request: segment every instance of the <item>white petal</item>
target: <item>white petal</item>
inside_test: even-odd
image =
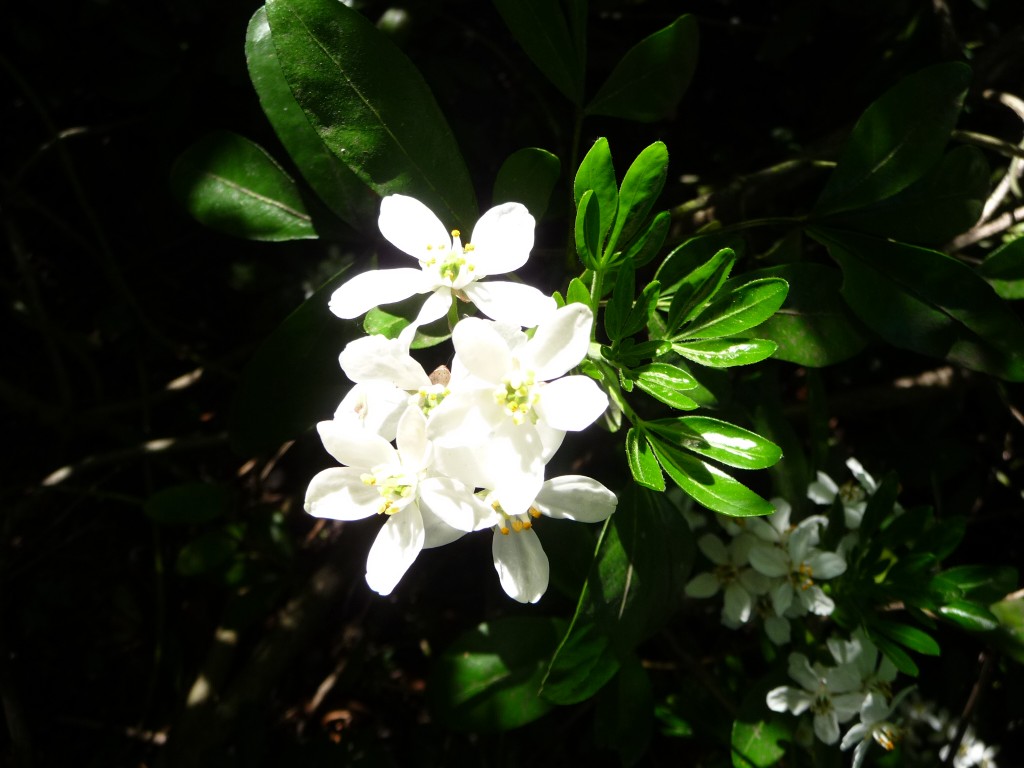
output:
[[[467,532],[453,528],[445,523],[439,518],[428,511],[421,502],[420,509],[424,526],[424,538],[423,549],[435,548],[449,544],[465,536]]]
[[[814,579],[829,579],[840,575],[846,571],[847,565],[843,557],[832,552],[814,551],[807,557],[806,562],[811,569],[811,574]]]
[[[506,535],[496,532],[492,544],[492,552],[495,568],[502,587],[509,596],[522,603],[536,603],[547,589],[549,578],[549,563],[538,538],[532,528]]]
[[[734,582],[725,587],[723,615],[731,621],[745,624],[750,618],[753,606],[752,597],[738,583]]]
[[[454,299],[450,287],[443,285],[436,288],[430,293],[413,322],[401,332],[400,337],[408,343],[411,343],[416,328],[439,319],[447,314]]]
[[[357,275],[338,288],[333,294],[329,302],[330,311],[340,318],[349,319],[358,317],[374,307],[385,304],[394,303],[431,289],[430,281],[422,270],[417,268],[399,268],[397,269],[371,270]]]
[[[340,366],[348,378],[357,383],[386,383],[403,390],[413,390],[430,385],[430,381],[421,364],[409,355],[409,348],[398,339],[389,339],[379,334],[360,338],[348,343],[339,357]]]
[[[840,746],[840,750],[846,750],[852,747],[861,741],[868,735],[868,727],[862,723],[858,723],[852,727],[843,737]]]
[[[477,272],[482,276],[511,272],[526,263],[534,243],[535,220],[525,207],[518,203],[506,203],[490,209],[479,219],[473,230],[470,241],[475,249]]]
[[[557,308],[554,299],[535,288],[524,284],[501,281],[473,282],[465,286],[463,292],[483,314],[494,320],[525,327],[533,327],[545,320]]]
[[[307,489],[304,506],[308,513],[318,517],[340,520],[352,520],[363,519],[376,513],[379,509],[381,502],[380,494],[375,487],[368,486],[360,480],[362,470],[345,467],[323,470],[313,477]]]
[[[447,525],[458,530],[469,532],[491,527],[497,523],[497,513],[479,498],[473,494],[472,489],[464,484],[446,477],[432,477],[419,482],[418,491],[421,506],[435,515]]]
[[[441,221],[426,205],[411,197],[400,195],[391,195],[382,200],[378,226],[383,236],[398,248],[407,254],[421,260],[426,259],[429,254],[427,248],[428,244],[436,251],[441,247],[446,254],[452,243],[450,233]]]
[[[781,686],[770,691],[766,697],[766,704],[773,712],[789,712],[798,715],[807,710],[812,702],[812,697],[805,691],[788,686]]]
[[[870,496],[877,490],[878,486],[874,479],[863,467],[859,461],[852,457],[847,460],[846,465],[859,483]]]
[[[399,581],[414,561],[423,547],[425,536],[422,517],[416,504],[410,504],[399,512],[390,516],[378,535],[368,554],[366,577],[367,582],[374,591],[382,595],[390,594]]]
[[[686,595],[695,598],[709,598],[719,591],[721,584],[717,578],[711,573],[701,573],[690,580],[686,585],[684,589]]]
[[[808,486],[807,494],[808,498],[818,504],[825,505],[831,504],[839,492],[839,489],[835,482],[826,474],[819,470],[817,473],[817,480]]]
[[[749,556],[751,565],[758,571],[769,577],[780,577],[790,574],[790,561],[786,554],[777,547],[765,544],[757,544],[750,549]]]
[[[396,443],[403,466],[407,467],[415,471],[424,469],[428,463],[430,446],[427,440],[427,426],[426,417],[419,408],[406,408],[398,424]]]
[[[827,596],[819,586],[812,585],[805,589],[801,589],[798,593],[801,604],[809,611],[817,615],[828,616],[834,611],[835,605],[833,600]]]
[[[379,465],[398,462],[398,454],[388,441],[378,435],[365,430],[354,429],[352,424],[338,421],[324,421],[317,424],[317,428],[325,448],[339,462],[348,466],[368,469]]]
[[[607,408],[608,398],[592,378],[581,375],[559,378],[542,386],[536,409],[541,419],[551,427],[565,431],[581,431],[591,425]]]
[[[788,674],[802,686],[806,690],[812,692],[817,691],[820,684],[820,677],[816,670],[812,668],[806,656],[800,653],[790,653],[788,660]]]
[[[408,406],[409,395],[405,392],[391,385],[381,384],[355,384],[346,395],[335,411],[334,420],[349,423],[353,429],[364,429],[380,436],[388,441],[394,440],[397,433],[397,426],[400,416]]]
[[[770,640],[776,645],[783,645],[789,643],[791,636],[791,628],[788,620],[784,618],[776,616],[767,616],[764,621],[764,629]]]
[[[697,541],[698,547],[701,551],[710,561],[716,565],[724,565],[730,562],[729,552],[727,548],[718,537],[710,533],[701,536]]]
[[[478,318],[465,318],[456,324],[452,334],[452,343],[462,362],[472,375],[496,384],[512,370],[512,356],[507,343],[495,329],[492,323]]]
[[[781,581],[772,587],[770,593],[772,602],[772,606],[776,616],[783,616],[791,604],[793,599],[793,586],[787,581]]]
[[[563,375],[582,361],[588,352],[593,315],[589,307],[579,303],[572,303],[558,309],[539,325],[532,339],[527,342],[520,354],[524,367],[534,371],[538,380],[550,381]]]
[[[550,479],[543,484],[534,502],[540,512],[552,518],[592,523],[605,520],[615,511],[617,500],[616,495],[599,482],[591,478],[578,475],[565,475]]]
[[[853,693],[845,693],[838,695],[832,697],[833,707],[839,722],[846,722],[859,712],[867,695],[861,692],[855,692]]]
[[[830,745],[835,744],[839,738],[839,733],[838,720],[835,712],[831,710],[827,712],[814,715],[814,731],[819,740]]]
[[[494,437],[487,447],[489,468],[496,481],[491,487],[497,494],[503,509],[508,515],[518,515],[526,513],[540,492],[544,481],[544,464],[541,453],[542,449],[539,436],[531,423],[518,425],[508,422],[495,432]]]

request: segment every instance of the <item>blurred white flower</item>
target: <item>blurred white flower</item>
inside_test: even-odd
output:
[[[735,628],[750,621],[757,596],[767,593],[770,580],[749,566],[749,551],[756,541],[752,535],[744,533],[737,535],[726,545],[714,534],[708,533],[700,537],[697,542],[698,547],[714,566],[711,571],[698,574],[686,584],[685,593],[693,598],[709,598],[721,591],[725,594],[721,620],[726,627]]]
[[[803,687],[780,686],[769,692],[766,698],[767,706],[774,712],[790,712],[798,716],[809,709],[813,715],[814,732],[818,739],[827,744],[835,744],[839,739],[839,724],[847,722],[859,711],[867,696],[860,690],[860,677],[855,667],[849,663],[827,668],[820,664],[811,665],[806,656],[793,652],[789,657],[789,676]]]

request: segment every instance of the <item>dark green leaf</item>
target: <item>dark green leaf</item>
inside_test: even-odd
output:
[[[641,759],[647,751],[653,727],[654,705],[650,676],[638,657],[631,655],[624,660],[618,673],[608,685],[602,689],[597,699],[594,721],[595,742],[598,747],[616,750],[623,765],[632,765]]]
[[[695,236],[687,240],[672,250],[659,266],[654,276],[664,287],[664,295],[674,294],[680,285],[693,272],[712,259],[722,250],[729,249],[739,258],[745,249],[744,239],[734,233],[722,232],[713,232],[708,234]]]
[[[540,694],[551,703],[563,705],[573,704],[589,699],[609,681],[619,669],[619,662],[610,644],[609,637],[589,619],[582,619],[575,622],[559,646],[546,672]]]
[[[932,65],[904,79],[888,91],[868,108],[857,123],[813,212],[819,216],[867,206],[896,194],[920,178],[938,163],[955,125],[971,78],[971,70],[959,61]]]
[[[646,229],[637,236],[626,252],[625,260],[633,263],[634,267],[639,268],[652,261],[663,245],[668,234],[671,224],[671,214],[667,211],[660,211],[650,222]]]
[[[813,230],[810,234],[828,247],[830,253],[843,269],[844,277],[842,295],[862,321],[895,346],[945,358],[968,367],[1015,381],[1024,380],[1024,326],[1016,315],[975,272],[963,264],[939,252],[840,230]]]
[[[604,314],[604,325],[606,334],[611,341],[615,342],[630,334],[626,333],[624,328],[626,320],[633,303],[635,286],[634,277],[634,269],[631,263],[625,263],[619,268],[618,273],[611,297],[606,306]]]
[[[145,502],[144,509],[146,516],[158,523],[169,525],[190,525],[210,522],[223,516],[230,506],[231,496],[229,489],[223,486],[206,483],[188,483],[163,489],[155,493]]]
[[[348,386],[339,368],[338,355],[347,342],[359,336],[362,332],[355,323],[340,320],[328,310],[328,298],[347,276],[340,272],[296,309],[259,347],[244,369],[231,404],[229,427],[232,443],[240,453],[248,454],[274,451],[283,443],[298,436],[319,420],[330,418]]]
[[[897,644],[889,640],[885,637],[879,634],[872,632],[871,639],[882,653],[890,659],[899,672],[915,678],[919,675],[919,668],[908,653]]]
[[[888,638],[912,650],[922,654],[936,656],[940,654],[941,650],[939,645],[930,635],[915,627],[892,621],[884,621],[880,619],[874,619],[871,625],[874,630],[884,635]]]
[[[518,202],[524,205],[537,221],[541,220],[547,209],[551,194],[560,173],[560,164],[558,158],[550,152],[539,148],[530,147],[521,149],[509,156],[500,168],[494,186],[492,199],[495,205],[507,202]]]
[[[398,193],[417,197],[451,228],[470,230],[477,217],[476,200],[469,174],[446,121],[423,78],[402,51],[360,13],[335,0],[268,0],[266,8],[280,67],[296,99],[314,128],[334,154],[381,196]]]
[[[327,147],[296,101],[280,68],[266,15],[266,8],[260,7],[251,19],[246,35],[246,57],[250,76],[262,107],[282,143],[301,173],[329,210],[356,229],[364,229],[375,226],[379,197]]]
[[[878,487],[868,500],[859,528],[859,534],[863,540],[869,540],[880,527],[884,519],[893,512],[899,488],[899,482],[898,477],[893,471],[883,477]],[[898,542],[903,543],[906,537],[897,537]],[[904,515],[907,520],[911,519],[909,515]]]
[[[846,360],[865,348],[867,340],[856,317],[850,312],[840,295],[841,272],[829,266],[806,262],[788,264],[747,273],[747,278],[778,277],[786,280],[789,285],[786,301],[777,312],[748,334],[774,342],[778,347],[773,354],[775,358],[810,367],[822,367]]]
[[[632,336],[647,326],[651,314],[660,294],[660,285],[656,280],[644,287],[640,295],[629,311],[623,324],[622,332],[623,336]]]
[[[627,461],[634,480],[641,486],[660,492],[666,489],[664,478],[659,465],[649,446],[642,430],[632,426],[627,432],[626,443]]]
[[[755,327],[775,313],[785,300],[788,290],[787,281],[777,278],[763,278],[744,283],[725,293],[721,293],[695,317],[691,324],[684,326],[674,341],[683,341],[691,339],[712,338],[733,336]]]
[[[772,356],[778,345],[773,341],[758,339],[745,339],[723,338],[673,343],[672,348],[679,355],[707,367],[724,368],[757,363]],[[765,327],[763,322],[759,329]]]
[[[652,122],[671,116],[689,85],[696,66],[698,47],[698,32],[695,17],[685,14],[668,26],[643,39],[627,52],[586,107],[587,115],[606,115],[644,122]]]
[[[618,206],[618,186],[609,146],[607,139],[602,137],[596,141],[582,161],[575,177],[573,189],[575,201],[578,207],[586,190],[593,190],[600,205],[600,221],[598,229],[598,244],[603,243],[615,220]]]
[[[180,203],[201,223],[223,233],[254,240],[279,241],[317,238],[316,234],[296,184],[264,149],[238,134],[224,131],[206,136],[180,155],[171,172],[172,191]]]
[[[991,252],[977,269],[978,274],[982,276],[994,289],[1000,297],[1011,300],[1024,299],[1024,237],[1018,237]]]
[[[651,445],[657,458],[665,471],[676,484],[696,501],[712,511],[735,517],[757,516],[770,514],[775,511],[771,504],[722,470],[683,451],[672,447],[660,440],[652,438]]]
[[[601,248],[600,224],[601,214],[600,204],[596,193],[592,190],[587,190],[578,202],[576,214],[574,233],[577,253],[584,267],[589,270],[594,270],[600,268]]]
[[[727,279],[736,261],[735,252],[728,248],[723,248],[715,253],[710,259],[683,277],[672,286],[674,294],[668,313],[667,322],[668,336],[674,335],[682,325],[695,318],[720,289]],[[676,251],[667,258],[671,259]]]
[[[524,51],[547,78],[575,105],[582,105],[584,68],[568,24],[559,3],[548,0],[494,0],[495,6],[513,35]]]
[[[978,603],[965,600],[955,600],[939,607],[939,612],[948,619],[971,631],[990,631],[999,627],[999,622],[989,609]]]
[[[746,469],[763,469],[773,466],[782,456],[781,449],[773,443],[757,434],[724,421],[704,416],[681,416],[676,421],[688,430],[700,436],[701,440],[688,443],[686,447],[690,450],[713,459],[729,466]]]
[[[632,240],[648,223],[648,217],[664,186],[668,167],[668,153],[665,144],[659,141],[645,148],[638,156],[628,169],[620,187],[618,197],[618,207],[614,224],[605,252],[605,259],[609,264],[613,251],[626,247]]]
[[[826,218],[823,223],[843,229],[850,229],[902,241],[939,246],[972,227],[979,219],[989,187],[989,168],[982,151],[972,146],[960,146],[944,156],[939,165],[923,177],[892,197]]]
[[[448,727],[460,731],[496,732],[516,728],[543,716],[553,705],[538,694],[548,659],[554,651],[565,629],[565,622],[556,619],[537,617],[507,617],[483,624],[462,636],[437,659],[430,673],[427,688],[433,717]]]

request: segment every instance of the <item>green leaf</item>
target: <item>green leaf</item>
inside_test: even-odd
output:
[[[706,305],[718,292],[727,280],[736,260],[734,250],[727,248],[720,249],[707,261],[683,277],[672,286],[673,296],[667,316],[667,333],[670,337],[675,334],[681,326],[696,317]],[[670,260],[678,249],[668,256]]]
[[[987,603],[995,602],[1016,588],[1019,576],[1017,569],[1009,566],[963,565],[943,571],[938,577],[955,584],[961,595],[969,596],[973,601]],[[949,525],[951,521],[943,519],[943,527]]]
[[[965,600],[955,600],[939,607],[939,612],[945,617],[958,624],[968,630],[981,632],[995,630],[999,625],[999,621],[988,608],[976,602]]]
[[[677,390],[656,381],[644,380],[636,380],[637,388],[659,401],[679,410],[694,410],[701,406],[694,399],[681,393]]]
[[[577,207],[574,232],[577,253],[584,267],[589,270],[595,270],[600,267],[601,249],[600,220],[601,216],[600,203],[596,194],[593,190],[587,190],[578,202]]]
[[[890,659],[899,672],[916,678],[919,674],[919,668],[908,653],[902,649],[899,645],[876,633],[871,633],[871,639],[882,653]]]
[[[328,310],[328,298],[347,277],[343,271],[330,280],[294,311],[258,348],[243,370],[232,400],[229,416],[229,431],[233,446],[242,454],[262,453],[277,450],[281,444],[298,436],[319,420],[330,418],[348,386],[339,368],[338,355],[347,343],[362,334],[357,324],[340,320]]]
[[[666,296],[673,295],[690,274],[714,258],[721,250],[730,249],[737,258],[746,250],[744,240],[734,233],[722,232],[713,232],[709,234],[692,237],[673,249],[665,258],[656,271],[654,276],[665,288],[663,292]]]
[[[434,718],[448,727],[460,731],[495,732],[520,727],[544,715],[553,705],[538,694],[548,659],[554,651],[565,628],[565,622],[557,619],[538,617],[507,617],[483,624],[464,634],[436,660],[428,678],[428,698]]]
[[[606,115],[644,122],[654,122],[671,116],[688,87],[696,67],[698,48],[698,31],[695,17],[685,14],[666,27],[641,40],[626,53],[584,110],[590,115]]]
[[[972,227],[979,220],[989,188],[989,167],[981,150],[972,146],[960,146],[945,155],[939,164],[923,177],[893,196],[825,218],[822,223],[842,229],[850,229],[902,241],[939,246]]]
[[[281,70],[272,38],[265,7],[260,7],[250,21],[246,36],[246,56],[250,77],[259,98],[261,106],[282,143],[303,176],[331,212],[356,229],[365,229],[375,221],[379,203],[378,196],[327,147],[296,101]]]
[[[476,200],[470,178],[450,128],[420,73],[388,37],[356,11],[335,0],[268,0],[266,8],[280,67],[296,99],[312,125],[334,154],[381,196],[398,193],[417,197],[451,228],[470,230],[477,217]]]
[[[634,267],[639,268],[649,263],[657,255],[664,243],[671,226],[671,214],[667,211],[661,211],[652,219],[648,225],[633,241],[626,253],[624,260],[632,263]]]
[[[912,650],[922,654],[935,656],[940,655],[941,650],[939,644],[929,635],[920,629],[901,623],[874,619],[871,624],[872,629],[884,635],[888,638]]]
[[[1000,297],[1011,300],[1024,299],[1024,237],[1018,237],[991,252],[977,269],[978,274],[984,278],[993,288]]]
[[[524,205],[537,221],[541,220],[547,209],[551,194],[560,173],[560,162],[554,154],[540,148],[528,147],[516,151],[506,159],[499,170],[494,186],[492,199],[495,205],[506,202],[518,202]]]
[[[818,216],[868,206],[898,193],[928,172],[940,159],[958,118],[971,77],[970,69],[958,61],[931,66],[902,80],[871,105],[857,122],[817,203],[813,213]]]
[[[596,746],[617,751],[622,765],[632,765],[639,761],[647,752],[653,728],[654,702],[650,677],[637,655],[630,655],[623,663],[609,685],[605,686],[597,697],[594,724]]]
[[[367,335],[382,335],[390,339],[397,338],[401,332],[415,320],[422,306],[422,297],[416,295],[401,301],[388,304],[386,309],[376,307],[369,310],[363,320],[363,328]],[[447,319],[442,318],[418,327],[410,348],[421,349],[437,345],[450,338],[451,334]]]
[[[712,511],[735,517],[759,516],[774,513],[774,508],[769,502],[717,467],[652,437],[651,446],[663,469],[676,484],[696,501]]]
[[[618,207],[613,228],[604,255],[606,263],[611,263],[612,252],[627,246],[648,222],[648,217],[664,186],[668,167],[668,153],[665,144],[659,141],[645,148],[638,156],[628,169],[620,187],[618,195]]]
[[[786,301],[776,313],[748,333],[775,343],[774,357],[808,367],[822,367],[846,360],[863,350],[868,342],[856,317],[850,312],[840,295],[841,272],[828,266],[807,262],[800,262],[755,271],[745,274],[747,278],[776,277],[786,280],[789,286]]]
[[[585,283],[578,278],[573,278],[570,282],[567,290],[566,299],[566,303],[580,303],[591,306],[591,297],[588,289]]]
[[[582,198],[587,190],[593,190],[600,205],[600,218],[597,241],[599,245],[603,243],[615,219],[618,206],[618,185],[607,138],[598,138],[581,163],[574,179],[574,201],[579,206]]]
[[[1001,648],[1020,663],[1024,663],[1024,601],[1017,597],[1005,599],[990,606],[991,612],[997,617],[1000,626],[995,638]]]
[[[659,465],[648,444],[644,432],[636,427],[632,427],[627,431],[626,444],[627,461],[634,480],[643,487],[660,492],[666,490],[665,481]]]
[[[738,718],[733,723],[731,735],[732,761],[733,768],[771,768],[787,753],[783,742],[792,741],[792,734],[783,719],[777,716],[772,716],[767,720],[748,722]]]
[[[223,233],[252,240],[279,241],[316,238],[317,234],[294,181],[264,149],[240,135],[222,131],[207,136],[195,143],[179,157],[171,171],[172,194],[201,223]]]
[[[657,384],[679,391],[684,391],[696,388],[698,384],[696,380],[689,372],[671,364],[654,362],[633,371],[633,376],[641,381]]]
[[[895,346],[947,359],[970,368],[1015,381],[1024,380],[1024,326],[1019,318],[972,269],[939,252],[846,231],[813,229],[811,235],[827,246],[830,254],[841,266],[844,274],[843,297],[862,321]]]
[[[634,277],[634,269],[631,263],[625,263],[619,268],[618,273],[611,297],[606,306],[604,314],[604,327],[609,340],[615,342],[630,334],[625,331],[625,323],[633,303],[635,286]]]
[[[772,466],[782,458],[782,451],[777,445],[755,433],[724,421],[704,416],[681,416],[676,421],[688,430],[700,436],[702,441],[691,442],[686,445],[688,449],[732,467],[747,469],[764,469]],[[657,431],[656,422],[650,422],[651,429]]]
[[[192,525],[210,522],[224,516],[231,503],[231,493],[227,487],[208,483],[188,483],[163,489],[153,494],[145,503],[143,509],[146,516],[158,523],[166,525]]]
[[[708,367],[725,368],[756,363],[768,358],[776,352],[777,344],[773,341],[758,339],[746,339],[725,338],[673,343],[672,348],[680,356]],[[763,322],[759,329],[765,327]]]
[[[494,0],[495,6],[511,32],[530,59],[553,84],[571,101],[578,106],[582,104],[584,80],[584,67],[568,23],[561,10],[560,3],[549,0]]]
[[[588,618],[575,622],[559,646],[546,672],[540,693],[547,700],[555,704],[566,705],[582,702],[590,698],[614,676],[619,668],[619,662],[611,646],[609,637]]]
[[[881,526],[883,521],[893,512],[898,494],[899,486],[898,476],[893,472],[889,472],[882,479],[877,489],[868,499],[859,529],[859,535],[863,541],[869,541]],[[899,536],[895,543],[904,543],[906,536]],[[904,515],[904,519],[911,520],[910,515]]]
[[[695,317],[691,324],[684,327],[673,341],[683,341],[691,339],[733,336],[756,326],[774,314],[784,302],[788,291],[788,283],[780,278],[762,278],[744,283],[725,293],[721,293]]]

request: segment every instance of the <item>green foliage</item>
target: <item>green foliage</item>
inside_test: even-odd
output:
[[[495,204],[506,202],[518,202],[523,204],[537,220],[542,219],[548,207],[549,200],[560,173],[560,164],[556,156],[540,148],[529,147],[518,150],[508,157],[502,165],[495,180],[492,198]]]

